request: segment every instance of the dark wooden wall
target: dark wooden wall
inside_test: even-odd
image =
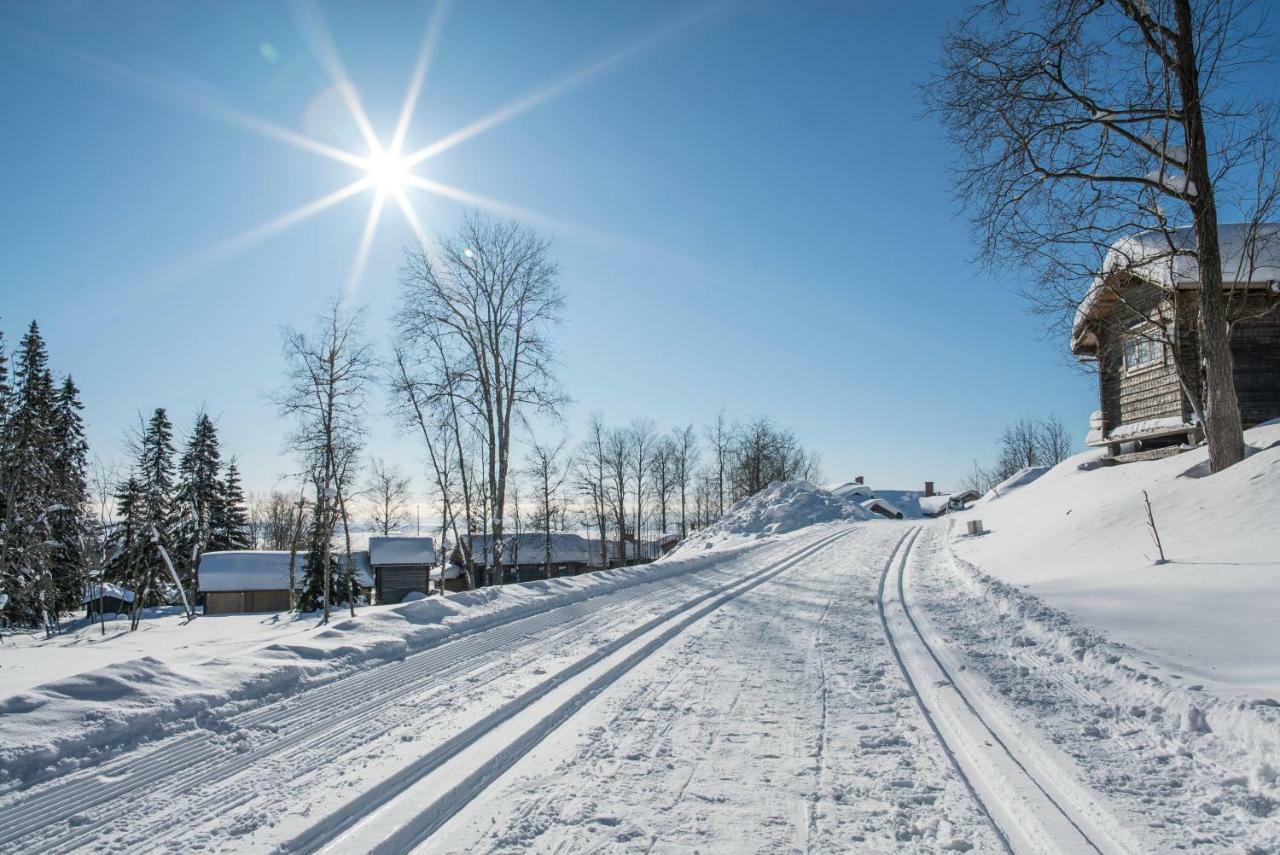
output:
[[[411,592],[419,592],[424,594],[428,592],[428,568],[424,565],[388,565],[375,568],[377,595],[379,604],[397,604],[403,601],[404,597]]]
[[[204,615],[224,614],[287,611],[290,605],[287,589],[269,590],[221,592],[205,592]]]
[[[1261,316],[1238,321],[1233,328],[1231,343],[1236,387],[1241,410],[1242,420],[1246,428],[1280,416],[1280,296],[1268,296],[1257,294],[1249,298],[1245,305],[1232,305],[1233,312]]]

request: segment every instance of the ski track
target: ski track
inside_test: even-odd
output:
[[[310,788],[329,789],[322,781],[345,756],[357,755],[356,765],[378,767],[370,758],[395,754],[402,742],[449,737],[472,706],[516,696],[523,680],[543,674],[656,612],[741,581],[744,571],[783,550],[792,556],[831,534],[822,530],[818,535],[766,545],[735,562],[736,575],[717,567],[653,582],[648,582],[448,640],[398,661],[374,667],[298,695],[226,718],[214,726],[134,749],[125,755],[10,794],[0,803],[0,849],[56,852],[124,844],[134,851],[239,848],[263,848],[254,833],[279,823],[284,800]],[[339,790],[353,790],[356,777],[345,772],[332,776]]]
[[[1227,747],[1216,743],[1216,734],[1187,730],[1174,712],[1132,698],[1105,673],[1082,666],[1084,650],[1070,643],[1084,631],[1074,624],[1055,625],[1054,632],[1027,625],[1015,610],[1000,608],[969,585],[956,566],[940,527],[935,536],[921,544],[920,559],[908,580],[908,597],[919,604],[920,619],[947,641],[946,651],[961,656],[971,680],[980,676],[986,706],[1025,736],[1025,742],[1099,797],[1128,834],[1132,851],[1280,852],[1280,813],[1275,802],[1253,794],[1239,762]],[[1236,760],[1234,768],[1219,761]]]
[[[942,746],[966,778],[975,797],[980,800],[1009,851],[1055,853],[1121,853],[1135,850],[1127,830],[1088,788],[1079,782],[1075,764],[1060,754],[1046,750],[1036,729],[1011,723],[1001,704],[965,671],[966,666],[934,630],[924,614],[918,620],[907,585],[908,571],[936,557],[936,548],[919,554],[915,549],[922,539],[934,544],[945,530],[940,524],[916,528],[886,565],[881,579],[881,615],[885,631],[899,664]]]
[[[879,626],[875,598],[880,565],[905,531],[898,523],[860,525],[861,536],[839,542],[709,614],[586,707],[420,847],[422,852],[629,851],[681,852],[806,851],[994,851],[1000,846],[985,817],[937,748],[906,685],[897,672]]]

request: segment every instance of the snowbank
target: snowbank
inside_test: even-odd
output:
[[[1027,485],[1033,482],[1049,471],[1050,467],[1042,466],[1032,466],[1022,468],[990,489],[978,502],[984,504],[994,499],[1003,497],[1010,491]],[[1091,459],[1097,456],[1095,452],[1087,456]]]
[[[838,497],[826,490],[803,482],[774,482],[763,490],[734,504],[716,523],[694,532],[671,554],[685,556],[724,545],[772,535],[782,534],[819,523],[872,519],[872,514],[855,503]]]
[[[473,631],[627,587],[715,566],[758,544],[738,541],[707,552],[668,557],[652,564],[421,599],[396,605],[363,607],[354,619],[339,613],[328,626],[319,626],[315,615],[239,615],[202,617],[185,627],[177,617],[145,622],[138,633],[115,633],[99,646],[97,660],[82,653],[99,630],[91,625],[39,648],[33,643],[6,649],[0,675],[0,784],[33,780],[97,760],[101,755],[194,726],[216,726],[216,719],[248,706],[261,704],[425,648],[458,632]],[[33,658],[43,660],[52,670],[12,667]],[[38,673],[49,675],[37,685],[31,684]]]
[[[1280,699],[1280,633],[1276,632],[1280,601],[1280,427],[1280,420],[1248,431],[1245,439],[1258,450],[1243,462],[1217,475],[1199,477],[1208,469],[1206,448],[1159,460],[1083,470],[1078,465],[1097,457],[1094,451],[1067,460],[1025,486],[980,505],[961,518],[980,516],[989,533],[979,538],[957,538],[956,552],[988,575],[1035,595],[1051,606],[1137,650],[1173,685],[1200,685],[1227,697]],[[1147,526],[1143,490],[1147,490],[1169,564],[1155,566],[1156,550]]]

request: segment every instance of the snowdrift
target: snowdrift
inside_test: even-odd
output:
[[[217,728],[221,719],[244,708],[274,700],[413,653],[460,633],[482,630],[504,622],[640,584],[713,567],[734,558],[754,543],[725,543],[721,548],[677,557],[673,555],[652,564],[416,600],[396,605],[361,608],[354,619],[338,613],[328,626],[317,626],[317,615],[265,615],[202,617],[189,627],[157,627],[117,638],[127,649],[149,653],[122,661],[79,660],[77,646],[87,639],[73,636],[61,650],[8,648],[6,666],[29,655],[48,663],[50,654],[61,654],[61,675],[35,686],[16,669],[0,671],[0,785],[13,786],[97,761],[105,754],[195,726]],[[221,624],[244,632],[237,644],[229,641],[223,628],[220,644],[212,641]],[[76,659],[89,671],[68,674],[67,659]],[[197,656],[204,649],[215,655]]]
[[[955,552],[988,575],[1042,599],[1045,603],[1139,651],[1174,683],[1196,684],[1222,695],[1253,699],[1280,698],[1280,633],[1276,633],[1280,602],[1280,420],[1248,430],[1245,440],[1256,450],[1245,461],[1219,474],[1207,475],[1207,450],[1203,448],[1160,460],[1109,467],[1080,467],[1097,459],[1096,450],[1071,458],[1017,489],[961,515],[955,531],[963,531],[963,519],[978,515],[990,533],[980,538],[956,537]],[[1168,564],[1155,565],[1156,549],[1147,525],[1143,490],[1148,493]]]
[[[672,555],[688,555],[724,544],[783,534],[818,523],[872,519],[872,514],[854,502],[840,498],[826,490],[803,482],[774,482],[763,490],[734,504],[717,523],[692,533]]]

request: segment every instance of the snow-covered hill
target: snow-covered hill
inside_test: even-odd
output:
[[[991,533],[978,538],[957,537],[955,552],[984,572],[1013,585],[1138,650],[1167,672],[1226,695],[1280,700],[1280,480],[1280,421],[1250,429],[1245,438],[1254,451],[1247,460],[1219,474],[1208,475],[1205,448],[1161,460],[1092,469],[1097,451],[1075,456],[1022,487],[985,501],[959,518],[980,518]],[[1144,489],[1149,496],[1168,564],[1156,565],[1157,551],[1147,524]]]
[[[841,498],[822,488],[803,482],[773,482],[759,493],[736,502],[716,523],[692,533],[677,550],[678,554],[687,555],[708,549],[791,532],[818,523],[865,520],[873,516],[855,502]]]

